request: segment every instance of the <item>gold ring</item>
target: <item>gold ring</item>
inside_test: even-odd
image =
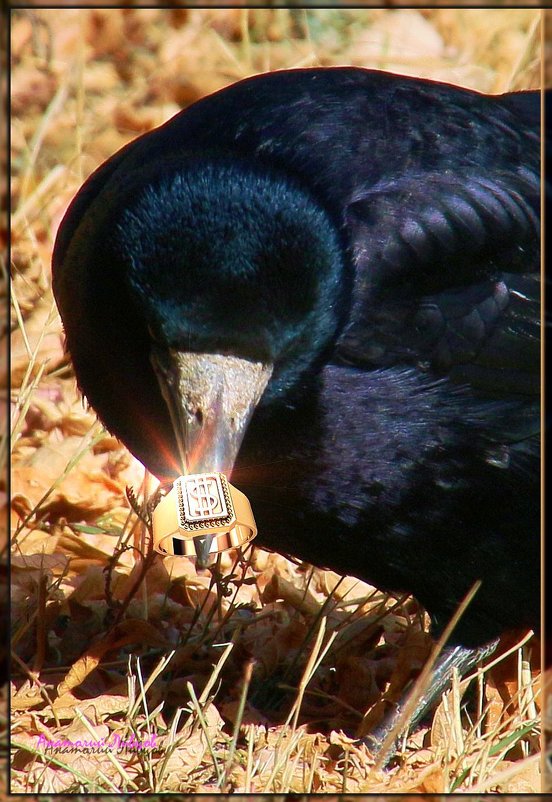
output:
[[[172,488],[153,511],[153,540],[155,550],[165,555],[188,556],[197,556],[200,563],[205,564],[208,555],[245,545],[257,535],[257,529],[249,501],[246,496],[229,483],[224,474],[214,472],[181,476],[174,483]]]

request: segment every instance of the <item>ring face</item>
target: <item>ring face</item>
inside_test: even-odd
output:
[[[212,473],[192,474],[179,477],[174,484],[177,492],[178,508],[178,523],[180,529],[195,535],[204,530],[210,530],[214,527],[231,527],[236,521],[230,490],[227,479],[222,473]]]

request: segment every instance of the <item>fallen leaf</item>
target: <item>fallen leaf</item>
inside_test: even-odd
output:
[[[12,691],[10,699],[10,709],[13,711],[27,710],[45,704],[45,697],[41,694],[39,685],[25,680],[20,687]]]
[[[129,644],[138,644],[142,647],[149,646],[165,648],[169,647],[164,637],[155,626],[146,621],[133,619],[126,619],[115,627],[104,637],[91,646],[89,650],[80,658],[76,661],[57,688],[59,697],[81,684],[85,679],[99,664],[102,658],[107,652],[118,649]]]

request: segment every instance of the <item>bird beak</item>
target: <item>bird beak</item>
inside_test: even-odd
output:
[[[182,474],[199,473],[216,471],[229,475],[234,464],[249,421],[272,373],[273,366],[236,357],[213,353],[193,353],[161,348],[154,346],[151,353],[151,360],[170,413],[179,450]]]

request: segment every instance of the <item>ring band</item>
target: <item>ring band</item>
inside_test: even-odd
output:
[[[257,529],[249,501],[246,496],[228,482],[224,474],[214,472],[181,476],[174,483],[172,488],[153,511],[153,543],[155,550],[165,555],[196,556],[203,564],[208,555],[245,545],[257,535]]]

